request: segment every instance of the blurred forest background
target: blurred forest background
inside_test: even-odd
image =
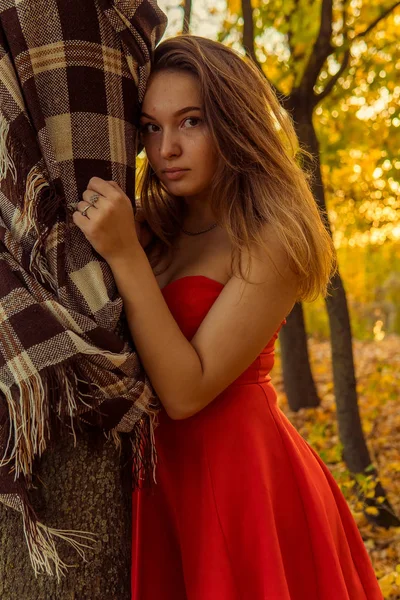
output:
[[[314,154],[313,191],[319,206],[326,211],[338,255],[339,273],[332,286],[332,299],[297,307],[288,323],[288,333],[281,334],[281,347],[273,377],[283,410],[331,469],[350,505],[370,554],[385,598],[400,598],[400,418],[399,410],[400,366],[400,2],[392,0],[207,0],[160,0],[159,4],[168,15],[169,21],[166,37],[188,32],[219,40],[254,60],[274,88],[283,106],[293,117],[301,144]]]

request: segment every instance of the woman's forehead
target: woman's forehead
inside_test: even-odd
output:
[[[144,99],[142,108],[143,112],[154,115],[154,112],[160,111],[172,114],[187,106],[201,106],[201,100],[200,87],[196,78],[189,73],[185,72],[169,71],[162,71],[151,76]]]

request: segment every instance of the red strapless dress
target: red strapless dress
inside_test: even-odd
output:
[[[173,421],[162,410],[155,438],[158,453],[157,484],[151,489],[133,493],[133,532],[132,599],[141,600],[382,600],[382,596],[366,549],[346,502],[327,467],[294,428],[279,408],[269,374],[273,365],[276,333],[255,362],[206,408],[187,420]],[[222,290],[223,284],[202,276],[188,276],[172,282],[163,289],[164,298],[183,333],[190,340]]]

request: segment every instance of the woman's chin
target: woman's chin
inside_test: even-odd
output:
[[[170,194],[176,196],[191,196],[196,194],[192,187],[182,182],[172,182],[164,182],[165,187]]]

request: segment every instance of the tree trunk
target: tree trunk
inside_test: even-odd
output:
[[[363,433],[359,414],[352,344],[351,326],[345,291],[338,271],[330,284],[329,293],[326,302],[330,326],[334,386],[337,409],[339,435],[344,448],[344,458],[348,467],[352,472],[361,473],[370,465],[371,461]],[[313,157],[313,162],[306,161],[306,168],[311,169],[313,175],[312,186],[313,194],[319,207],[325,215],[326,205],[321,169],[319,144],[312,121],[312,106],[309,101],[302,101],[294,95],[293,102],[293,116],[298,136],[301,144]],[[329,224],[326,219],[326,226],[329,231]]]
[[[339,437],[343,446],[343,457],[350,472],[368,475],[375,481],[374,498],[368,498],[360,491],[360,497],[366,505],[378,508],[377,517],[365,513],[366,517],[378,525],[384,527],[399,526],[400,521],[395,514],[386,496],[386,492],[379,481],[378,473],[371,466],[371,458],[366,444],[359,412],[352,344],[351,326],[345,290],[338,270],[331,282],[326,303],[330,327],[334,386],[336,405]],[[320,159],[320,148],[312,120],[313,108],[309,98],[302,98],[293,94],[291,98],[293,116],[298,137],[302,146],[313,156],[312,161],[306,160],[306,167],[313,173],[312,188],[313,194],[321,210],[326,214],[326,206]],[[328,218],[325,219],[326,228],[330,231]],[[380,497],[385,497],[383,504],[376,500]]]
[[[102,433],[84,432],[74,448],[72,436],[66,436],[58,442],[54,451],[46,453],[35,471],[37,478],[37,489],[31,492],[32,502],[41,520],[46,524],[56,528],[89,531],[99,535],[93,550],[86,550],[87,564],[82,560],[70,546],[61,541],[56,545],[61,557],[66,563],[74,565],[60,582],[44,573],[35,579],[24,538],[20,513],[0,505],[0,598],[6,600],[130,600],[131,524],[131,506],[130,461],[126,460],[127,451],[119,456],[112,442],[104,441]],[[120,469],[123,461],[126,469]]]
[[[337,415],[339,435],[344,447],[344,458],[347,465],[353,473],[361,473],[371,464],[371,460],[364,437],[358,406],[355,372],[352,349],[352,337],[348,309],[345,292],[340,276],[338,272],[331,281],[330,290],[331,295],[326,298],[326,303],[330,326],[331,336],[332,358],[333,377],[337,410]]]
[[[305,328],[303,311],[301,303],[297,303],[287,318],[287,324],[281,330],[279,336],[281,347],[281,358],[285,392],[291,410],[297,411],[301,408],[308,407],[316,407],[320,403],[311,372]]]

